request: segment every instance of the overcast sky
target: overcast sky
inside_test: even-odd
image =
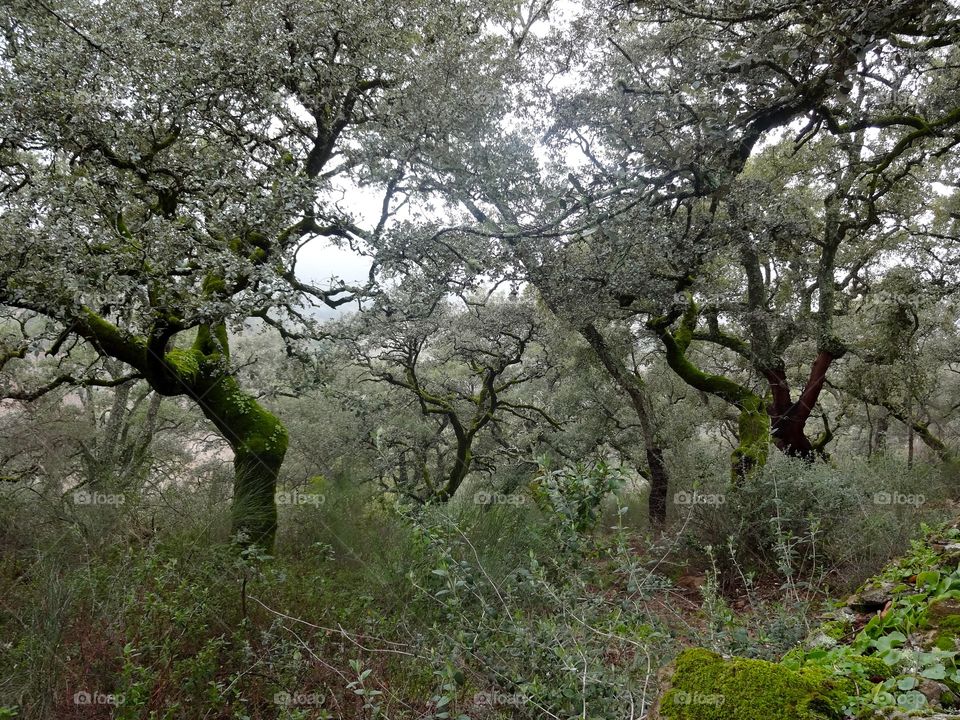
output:
[[[348,248],[339,248],[330,243],[326,238],[318,237],[309,242],[299,253],[296,269],[297,278],[320,287],[328,287],[333,279],[339,279],[348,284],[361,284],[367,281],[371,264],[370,259],[353,252]],[[343,196],[338,205],[353,215],[356,223],[361,227],[371,228],[375,226],[380,216],[382,196],[372,190],[354,187],[343,191]],[[346,305],[335,311],[321,310],[318,314],[325,317],[354,309],[355,305]]]

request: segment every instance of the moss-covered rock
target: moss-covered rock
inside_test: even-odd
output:
[[[876,682],[887,679],[895,675],[893,668],[876,655],[857,655],[850,658],[850,662],[858,669],[863,669],[859,674],[863,675],[868,682]]]
[[[960,600],[951,598],[934,600],[926,609],[922,623],[922,627],[936,629],[944,631],[960,632]]]
[[[820,628],[820,633],[834,640],[839,641],[852,632],[853,626],[852,622],[848,618],[826,621]]]
[[[683,652],[675,662],[652,718],[662,720],[815,720],[840,720],[846,696],[829,677],[815,670],[792,671],[780,664],[759,660],[740,658],[725,659],[709,650],[695,648]]]

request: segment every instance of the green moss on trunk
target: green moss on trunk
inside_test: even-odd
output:
[[[288,446],[288,435],[281,422],[241,388],[235,377],[230,374],[227,364],[229,350],[225,330],[221,327],[201,328],[192,349],[178,349],[166,353],[165,362],[173,368],[184,385],[233,450],[235,475],[232,511],[232,533],[242,533],[245,543],[259,545],[268,551],[272,550],[277,526],[277,512],[275,498],[277,478]]]
[[[740,412],[738,424],[739,445],[731,455],[732,471],[732,480],[735,485],[741,484],[754,472],[762,468],[767,461],[770,442],[771,421],[763,401],[757,396],[746,400],[740,404]]]
[[[228,375],[216,379],[211,383],[200,401],[206,415],[218,428],[233,449],[235,474],[232,513],[232,529],[234,533],[243,533],[247,542],[259,545],[268,550],[272,550],[277,524],[277,513],[275,501],[276,481],[288,446],[288,435],[282,423],[271,413],[258,404],[253,397],[243,392],[234,378]]]
[[[739,409],[739,444],[732,454],[732,480],[735,485],[741,484],[751,474],[765,465],[768,455],[771,425],[765,401],[749,388],[723,376],[707,373],[693,364],[686,354],[696,326],[696,305],[691,301],[675,335],[661,324],[655,321],[650,325],[663,342],[669,367],[690,386],[722,399]]]

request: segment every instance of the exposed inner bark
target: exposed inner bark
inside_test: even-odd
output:
[[[817,452],[817,446],[806,436],[806,424],[818,400],[825,382],[827,372],[835,356],[827,350],[821,350],[813,363],[808,380],[797,402],[792,402],[785,373],[782,369],[772,370],[766,373],[772,396],[769,412],[771,421],[771,435],[777,448],[789,456],[812,460]]]

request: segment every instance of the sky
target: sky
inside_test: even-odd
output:
[[[296,274],[300,280],[322,288],[329,287],[333,280],[341,280],[347,284],[363,284],[368,280],[371,260],[345,247],[338,247],[323,237],[314,237],[300,251],[297,259]],[[370,228],[375,226],[380,217],[382,196],[369,189],[352,187],[343,189],[343,196],[337,204],[353,216],[354,221],[361,227]],[[316,314],[322,317],[329,317],[355,309],[355,305],[349,304],[336,309],[320,309]]]

